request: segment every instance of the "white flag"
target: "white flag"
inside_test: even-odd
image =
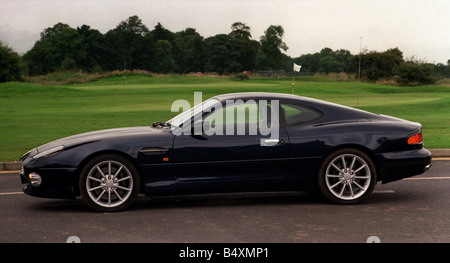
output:
[[[293,67],[293,71],[298,72],[300,72],[301,68],[301,66],[294,63]]]

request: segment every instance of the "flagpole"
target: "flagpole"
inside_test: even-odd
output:
[[[291,88],[292,86],[291,90],[291,94],[294,94],[294,90],[295,80],[294,82],[295,74],[295,70],[294,73],[292,80],[292,83]]]
[[[358,74],[358,81],[357,98],[357,108],[359,108],[359,98],[360,84],[360,80],[361,64],[361,58],[362,42],[362,35],[360,38],[360,48],[359,57]]]
[[[291,89],[291,93],[294,94],[295,78],[295,72],[300,72],[301,68],[301,66],[299,65],[295,65],[297,64],[293,63],[293,73],[292,82]]]

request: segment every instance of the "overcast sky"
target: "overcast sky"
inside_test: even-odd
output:
[[[289,48],[286,53],[292,57],[318,52],[325,47],[335,49],[346,49],[356,55],[359,51],[361,36],[363,49],[382,51],[397,47],[403,52],[405,58],[415,57],[429,62],[446,64],[450,56],[450,0],[146,0],[29,0],[0,0],[0,39],[19,53],[26,53],[40,37],[40,33],[47,27],[51,27],[59,22],[65,23],[74,28],[85,24],[104,33],[114,28],[122,21],[133,15],[138,15],[151,31],[158,22],[174,33],[189,27],[195,28],[204,38],[218,34],[229,33],[231,24],[237,21],[245,23],[250,26],[253,39],[258,40],[270,25],[281,25],[285,31],[284,40]]]

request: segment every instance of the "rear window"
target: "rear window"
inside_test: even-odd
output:
[[[323,115],[319,112],[315,110],[305,107],[298,105],[283,103],[281,103],[281,107],[285,114],[286,126],[290,126],[297,125],[313,121],[319,119]]]

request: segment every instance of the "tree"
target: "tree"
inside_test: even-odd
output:
[[[350,51],[343,49],[338,50],[334,51],[330,48],[326,47],[319,52],[312,54],[306,54],[294,59],[295,63],[302,65],[302,70],[309,72],[321,72],[325,73],[336,72],[343,72],[350,73],[351,71],[350,62],[352,58]]]
[[[45,29],[41,34],[41,38],[35,44],[32,49],[25,54],[23,58],[29,66],[29,72],[31,75],[44,74],[57,70],[61,67],[63,61],[68,58],[73,59],[77,64],[81,64],[85,60],[87,55],[83,39],[76,29],[72,28],[66,24],[58,23],[52,27]]]
[[[361,77],[366,78],[371,81],[375,81],[382,78],[390,78],[394,77],[396,68],[404,62],[402,52],[397,48],[392,49],[388,49],[387,51],[383,52],[372,51],[361,55]],[[359,60],[359,55],[354,55],[351,60],[351,66],[354,72],[357,72],[358,68]]]
[[[172,72],[175,64],[174,60],[172,57],[172,49],[173,47],[171,43],[167,40],[157,40],[155,46],[155,64],[153,68],[154,71],[160,73],[168,73]]]
[[[251,38],[251,36],[250,27],[245,24],[245,23],[240,22],[236,22],[232,24],[231,29],[230,35],[232,38],[250,40]]]
[[[293,65],[294,61],[293,58],[283,53],[282,54],[282,60],[281,65],[282,65],[280,69],[284,70],[285,71],[292,71],[293,69]]]
[[[0,82],[16,81],[21,80],[20,65],[19,67],[20,62],[20,58],[18,54],[11,48],[4,44],[0,40]]]
[[[85,50],[86,54],[85,58],[79,61],[78,65],[82,70],[91,72],[95,69],[102,68],[107,69],[106,60],[107,56],[108,56],[105,45],[105,36],[95,29],[91,29],[89,25],[84,25],[76,29],[83,40],[85,46]]]
[[[322,72],[327,74],[331,72],[335,72],[335,73],[339,72],[343,72],[343,68],[341,64],[332,56],[326,56],[321,58],[320,57],[318,72]]]
[[[258,52],[260,46],[258,41],[251,39],[250,27],[244,23],[238,22],[232,23],[231,29],[232,31],[228,34],[231,38],[231,43],[232,49],[236,54],[236,61],[239,65],[238,71],[253,70],[256,68],[256,60]]]
[[[450,78],[450,60],[448,60],[447,63],[447,65],[445,65],[442,63],[438,63],[435,67],[436,74],[437,74],[441,77]]]
[[[46,57],[47,62],[51,71],[56,70],[61,67],[63,61],[67,58],[73,59],[76,63],[76,64],[80,64],[86,57],[85,45],[82,38],[76,29],[74,29],[65,24],[59,23],[54,26],[54,27],[45,29],[41,36],[41,40],[49,43],[50,49],[47,54]]]
[[[155,41],[162,40],[168,40],[169,42],[173,42],[174,40],[174,33],[167,29],[162,26],[161,23],[158,22],[157,24],[151,32],[152,36],[153,34],[153,38]]]
[[[47,55],[50,51],[51,47],[48,41],[39,40],[35,42],[35,43],[32,49],[25,53],[22,58],[25,64],[28,68],[28,75],[41,75],[45,74],[54,70],[47,60]]]
[[[288,48],[282,39],[284,35],[284,29],[279,25],[271,25],[265,32],[265,33],[260,39],[261,46],[260,47],[257,59],[257,64],[259,69],[266,69],[264,70],[273,69],[278,69],[282,68],[283,64],[282,50],[286,52]]]
[[[396,68],[395,72],[397,75],[397,81],[402,85],[423,85],[432,84],[436,82],[437,78],[434,73],[434,65],[418,61],[411,60],[407,61]]]
[[[205,44],[202,37],[195,29],[191,28],[186,28],[185,30],[175,33],[175,40],[176,46],[179,50],[174,55],[175,62],[177,67],[178,67],[177,71],[182,73],[195,72],[202,72],[204,69],[205,51]]]
[[[51,27],[44,29],[44,31],[40,33],[41,40],[44,41],[52,41],[54,37],[56,37],[61,34],[66,30],[72,28],[68,25],[63,23],[58,23]]]
[[[162,59],[167,60],[166,62],[174,60],[174,63],[172,67],[172,71],[178,71],[179,73],[180,68],[176,65],[175,59],[179,59],[180,50],[177,44],[175,34],[168,29],[164,28],[162,24],[158,22],[154,29],[150,33],[151,36],[155,44],[160,40],[166,40],[170,45],[170,53],[165,53],[168,57]],[[160,62],[156,61],[163,58],[159,58],[154,57],[155,61],[151,64],[154,66]],[[152,68],[152,71],[161,72],[157,65],[157,68]],[[154,52],[158,52],[156,45],[154,48]],[[160,54],[154,56],[162,56],[161,52]]]
[[[108,65],[108,69],[121,69],[125,67],[128,69],[141,68],[145,67],[148,61],[144,61],[141,55],[145,48],[145,44],[148,39],[146,36],[149,32],[148,28],[143,24],[141,19],[137,16],[130,16],[127,20],[123,21],[115,28],[109,31],[105,35],[105,42],[109,60]]]
[[[350,64],[350,63],[352,56],[351,52],[347,50],[343,49],[339,49],[339,50],[334,51],[334,56],[336,60],[340,65],[345,73],[351,73],[352,71]]]
[[[320,55],[319,53],[316,53],[312,54],[306,54],[294,59],[294,62],[297,64],[302,66],[302,71],[307,72],[319,72],[319,67]]]
[[[227,72],[240,72],[241,65],[236,60],[239,55],[239,53],[233,49],[231,36],[224,34],[219,34],[212,37],[205,39],[206,53],[205,71],[210,72],[216,72],[220,74]]]
[[[74,71],[78,68],[77,67],[75,60],[71,58],[67,57],[62,61],[61,65],[59,69],[63,71]]]

